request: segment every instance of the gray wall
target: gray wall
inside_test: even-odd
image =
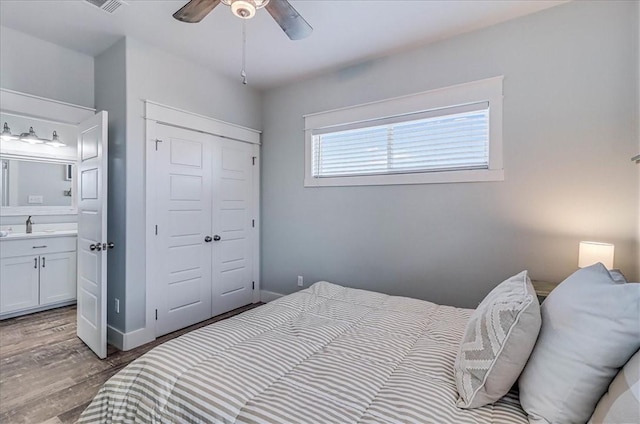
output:
[[[94,61],[93,57],[79,53],[49,42],[0,25],[0,87],[88,107],[94,107]],[[33,219],[39,224],[65,222],[76,222],[76,215],[45,215]],[[0,217],[0,225],[24,225],[26,217]],[[18,128],[12,128],[15,132]],[[46,136],[51,136],[42,132]]]
[[[0,25],[0,87],[88,107],[94,107],[94,61],[92,57],[31,36]]]
[[[108,186],[108,240],[115,243],[116,248],[108,252],[107,259],[108,274],[107,295],[107,320],[108,324],[121,330],[125,328],[126,316],[126,308],[121,307],[119,315],[115,313],[114,304],[114,299],[119,298],[123,307],[126,296],[126,277],[125,272],[127,247],[126,242],[126,209],[125,205],[126,191],[126,51],[126,42],[123,38],[110,48],[95,58],[95,91],[96,109],[108,111]]]
[[[326,280],[354,287],[416,297],[455,306],[474,307],[497,283],[526,268],[534,279],[560,281],[576,269],[579,240],[611,241],[616,247],[615,265],[633,279],[638,279],[638,168],[628,160],[637,149],[638,53],[635,40],[638,22],[637,2],[573,2],[512,21],[399,54],[377,59],[265,92],[263,99],[262,203],[262,289],[283,293],[296,291],[296,275],[304,275],[306,284]],[[471,81],[504,74],[504,182],[400,186],[303,188],[304,141],[302,115]]]
[[[127,37],[96,59],[96,104],[110,113],[110,171],[111,175],[109,184],[111,210],[110,233],[117,245],[128,247],[121,250],[119,258],[109,262],[109,272],[118,273],[116,278],[109,277],[108,310],[113,310],[113,297],[120,298],[121,313],[108,315],[109,324],[122,331],[128,332],[144,327],[146,306],[145,269],[144,252],[145,240],[145,197],[144,193],[145,145],[144,100],[150,100],[252,128],[261,129],[261,111],[260,94],[249,86],[243,86],[239,80],[231,80],[137,40]]]

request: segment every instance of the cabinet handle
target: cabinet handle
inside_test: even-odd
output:
[[[33,246],[33,250],[34,249],[46,248],[48,246],[46,245],[42,245],[40,246]]]
[[[46,262],[46,258],[44,257],[42,257],[42,266],[44,269]]]
[[[34,269],[37,269],[38,267],[38,258],[36,258],[38,257],[34,258]]]

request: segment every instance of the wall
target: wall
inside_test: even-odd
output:
[[[94,60],[92,56],[85,55],[0,25],[0,87],[60,101],[88,107],[94,107]],[[76,222],[76,215],[65,215],[55,216],[50,215],[34,218],[34,221],[40,224],[58,222]],[[26,217],[5,217],[0,218],[0,224],[13,226],[24,225]],[[46,131],[39,134],[50,138],[51,134]],[[17,132],[18,128],[12,128],[13,132]]]
[[[263,100],[262,202],[262,289],[286,294],[296,290],[296,275],[304,275],[306,285],[319,280],[472,308],[499,282],[525,268],[534,279],[561,281],[577,268],[578,241],[585,239],[616,243],[615,264],[633,279],[638,279],[638,177],[629,160],[637,148],[636,105],[638,72],[634,39],[638,16],[636,2],[572,2],[542,12],[392,56],[380,58],[265,92]],[[373,187],[303,188],[303,115],[495,76],[504,74],[504,182]]]
[[[126,295],[126,277],[125,273],[127,248],[126,239],[126,156],[126,40],[123,38],[95,58],[95,93],[96,109],[108,112],[108,227],[108,240],[114,243],[116,248],[110,250],[107,256],[107,273],[108,277],[107,292],[107,321],[110,326],[121,330],[125,328],[126,316],[126,308],[120,307],[120,313],[116,314],[113,306],[116,298],[120,299],[124,302]]]
[[[110,189],[120,193],[119,201],[126,206],[126,222],[117,226],[124,239],[121,245],[127,245],[124,280],[108,280],[111,294],[120,293],[122,319],[108,321],[117,329],[128,332],[145,327],[145,263],[144,256],[145,234],[145,197],[144,183],[145,143],[144,100],[150,100],[233,123],[256,129],[261,129],[261,111],[260,94],[250,86],[243,86],[239,80],[231,80],[137,40],[129,38],[125,41],[126,59],[126,122],[126,133],[124,144],[125,168],[121,175],[126,175],[126,180],[110,183]],[[105,94],[102,90],[121,89],[122,81],[113,81],[105,84],[100,93],[96,93],[96,104]],[[112,297],[108,296],[110,310],[113,304]],[[121,211],[116,214],[122,218]]]
[[[0,25],[0,87],[88,107],[94,107],[94,58]]]

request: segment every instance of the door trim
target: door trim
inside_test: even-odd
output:
[[[190,130],[207,133],[213,135],[253,144],[260,144],[261,131],[256,130],[184,110],[154,102],[149,100],[145,100],[145,119],[168,125]]]
[[[256,159],[253,169],[253,205],[255,216],[255,226],[253,230],[253,270],[255,285],[253,292],[253,303],[260,301],[260,140],[261,132],[200,115],[145,100],[145,226],[146,232],[145,267],[145,290],[146,296],[145,329],[135,330],[140,333],[128,343],[123,343],[129,350],[144,343],[134,344],[139,341],[149,342],[156,338],[156,326],[155,311],[159,302],[154,293],[154,281],[157,281],[157,253],[155,247],[155,229],[156,215],[154,206],[157,202],[157,194],[153,183],[156,170],[154,157],[157,133],[157,129],[159,125],[171,126],[232,139],[242,142],[253,144],[253,155]]]

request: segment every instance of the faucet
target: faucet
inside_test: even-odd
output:
[[[29,216],[26,221],[26,232],[27,234],[31,234],[32,232],[32,227],[33,223],[31,220],[31,216]]]

